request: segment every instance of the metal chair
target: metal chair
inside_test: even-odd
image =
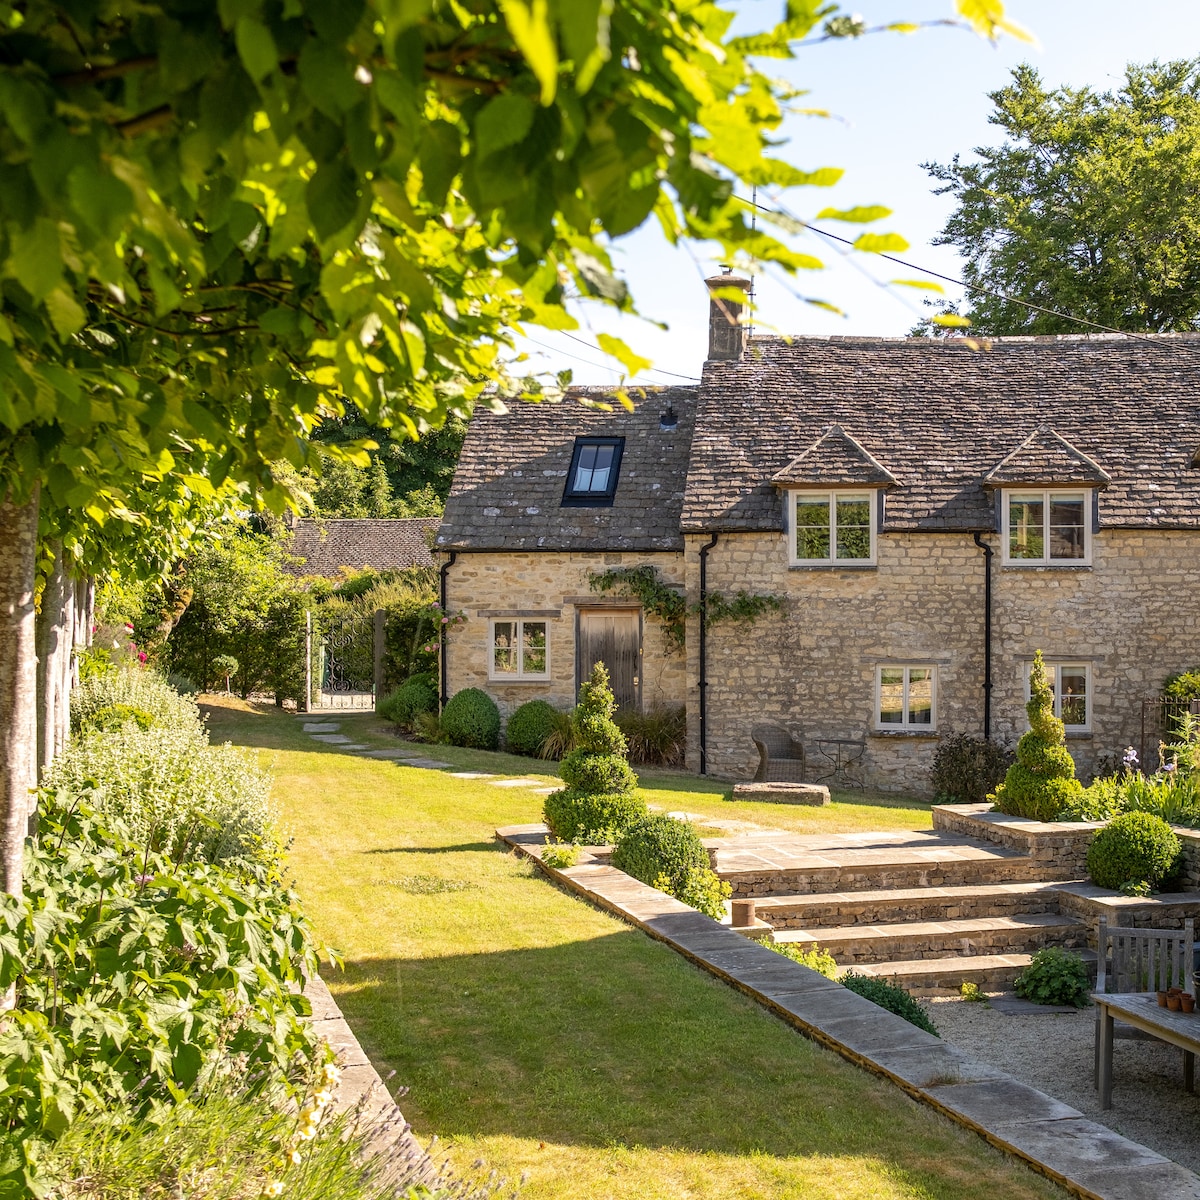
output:
[[[1165,990],[1173,985],[1192,992],[1193,947],[1195,940],[1195,921],[1189,917],[1181,929],[1153,929],[1109,926],[1105,918],[1099,918],[1097,944],[1097,994],[1114,994]],[[1152,1034],[1117,1021],[1114,1027],[1114,1037],[1132,1040],[1159,1040]],[[1099,1070],[1101,1029],[1100,1016],[1097,1009],[1095,1035],[1094,1086],[1099,1086]]]
[[[803,744],[794,738],[786,728],[772,724],[762,724],[753,728],[751,735],[760,756],[760,762],[753,782],[804,782],[806,759]]]

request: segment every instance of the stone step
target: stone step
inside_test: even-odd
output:
[[[883,961],[857,964],[852,968],[856,973],[880,978],[898,985],[916,996],[959,995],[964,982],[974,983],[981,991],[997,991],[1010,989],[1017,976],[1031,961],[1032,955],[1028,953],[1011,953],[952,958]],[[1096,956],[1092,950],[1080,950],[1079,952],[1094,974]]]
[[[775,936],[775,942],[817,943],[843,965],[877,962],[886,959],[916,960],[1030,952],[1048,944],[1069,948],[1086,945],[1087,925],[1054,912],[874,925],[858,925],[779,931]]]
[[[996,847],[978,844],[918,849],[899,847],[893,850],[875,849],[843,849],[822,853],[794,854],[789,860],[780,855],[716,852],[716,869],[719,876],[731,885],[733,897],[787,896],[897,889],[923,889],[1037,880],[1040,876],[1032,858]]]
[[[821,928],[835,926],[888,923],[923,920],[941,921],[950,919],[1030,913],[1060,912],[1058,883],[1033,880],[1019,880],[1011,882],[937,887],[901,888],[761,897],[756,902],[756,915],[777,930]]]

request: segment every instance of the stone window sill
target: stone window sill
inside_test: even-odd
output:
[[[878,571],[877,563],[860,562],[862,563],[849,562],[821,563],[790,563],[788,569],[792,571]]]
[[[878,729],[868,731],[867,736],[871,738],[911,740],[937,740],[939,736],[938,730],[883,730]]]
[[[1002,563],[1002,571],[1022,571],[1051,573],[1064,572],[1070,573],[1089,572],[1094,568],[1092,563],[1052,563],[1032,562],[1028,563],[1015,561]]]

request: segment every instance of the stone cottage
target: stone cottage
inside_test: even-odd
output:
[[[1055,701],[1081,774],[1141,737],[1142,699],[1157,693],[1168,675],[1200,661],[1200,336],[1003,338],[973,345],[963,339],[749,337],[725,318],[728,301],[713,301],[709,358],[699,387],[646,393],[632,414],[559,404],[474,419],[438,540],[450,604],[470,615],[447,646],[447,687],[484,686],[507,708],[536,695],[566,705],[588,657],[609,647],[589,640],[618,604],[641,668],[624,704],[685,703],[689,719],[689,765],[725,778],[749,778],[758,762],[750,731],[763,720],[785,725],[804,746],[815,774],[841,767],[848,778],[882,790],[925,792],[937,739],[956,729],[1012,741],[1023,732],[1030,663],[1040,648],[1051,670]],[[690,601],[686,657],[671,656],[656,624],[629,599],[598,598],[586,581],[611,564],[650,563]],[[782,600],[750,623],[725,621],[701,631],[695,613],[715,591],[730,598],[740,591]],[[608,474],[598,487],[590,448],[608,446]],[[724,295],[740,282],[725,276],[709,282]],[[521,639],[534,646],[531,672],[522,665]]]

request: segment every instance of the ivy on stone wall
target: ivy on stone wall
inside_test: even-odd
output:
[[[668,652],[682,651],[686,643],[686,621],[689,614],[700,616],[700,604],[688,605],[683,594],[661,579],[656,568],[649,564],[633,567],[619,567],[589,575],[589,585],[594,592],[615,593],[638,599],[645,612],[660,622],[666,639]],[[768,593],[755,595],[742,589],[731,599],[716,591],[708,592],[706,623],[708,629],[722,621],[750,624],[768,611],[781,611],[785,597]]]

